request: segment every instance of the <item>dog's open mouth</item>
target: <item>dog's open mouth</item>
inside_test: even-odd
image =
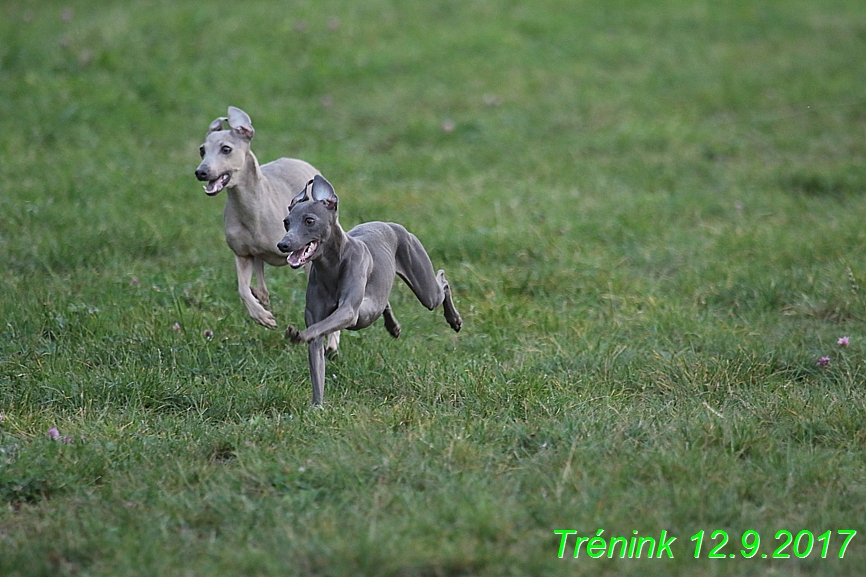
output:
[[[297,268],[305,264],[314,254],[318,246],[318,241],[312,241],[301,249],[291,252],[287,258],[287,263],[293,268]]]
[[[231,178],[231,174],[227,172],[221,175],[215,179],[209,181],[205,186],[204,184],[204,189],[207,195],[212,196],[218,194],[227,184]]]

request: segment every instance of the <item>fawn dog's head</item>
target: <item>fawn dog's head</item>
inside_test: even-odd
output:
[[[197,179],[206,183],[204,189],[207,195],[214,196],[229,184],[232,178],[245,164],[250,148],[250,144],[255,132],[252,126],[250,117],[240,109],[230,106],[228,110],[228,117],[221,117],[214,120],[210,125],[205,141],[200,148],[202,160],[195,172]],[[228,130],[223,128],[225,121],[229,126]]]

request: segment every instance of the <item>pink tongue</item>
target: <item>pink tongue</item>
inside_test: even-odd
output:
[[[314,253],[318,243],[314,241],[305,246],[301,249],[291,252],[287,258],[287,263],[293,267],[298,267],[304,264],[310,257]]]
[[[221,191],[228,179],[228,175],[224,174],[214,180],[208,182],[208,183],[205,187],[205,191],[209,194],[215,194]]]
[[[288,257],[287,256],[287,261],[290,266],[296,267],[302,265],[302,258],[303,254],[306,248],[290,253]]]

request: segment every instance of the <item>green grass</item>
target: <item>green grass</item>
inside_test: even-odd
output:
[[[486,575],[862,575],[866,569],[866,204],[866,70],[866,7],[859,1],[456,1],[132,2],[9,0],[0,11],[0,575]],[[343,336],[341,357],[328,363],[324,410],[312,410],[305,351],[250,321],[237,297],[232,255],[222,239],[222,198],[207,199],[192,174],[207,125],[231,104],[248,111],[257,130],[253,148],[262,161],[292,155],[312,162],[336,185],[344,226],[373,219],[398,221],[418,235],[450,280],[466,324],[458,336],[399,284],[392,302],[404,332],[396,342],[380,326]],[[674,560],[557,558],[559,528],[589,536],[674,535]],[[760,531],[762,553],[773,554],[776,531],[834,531],[826,560],[816,548],[807,558],[707,559],[715,529],[730,533],[726,554],[741,552],[744,531]],[[281,325],[302,323],[305,278],[291,271],[269,269],[273,308]],[[842,560],[837,530],[858,530]],[[707,531],[700,560],[689,537]],[[72,442],[48,439],[51,427]]]

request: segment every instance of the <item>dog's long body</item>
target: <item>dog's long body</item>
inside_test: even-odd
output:
[[[399,224],[379,222],[363,223],[344,233],[337,219],[337,197],[329,182],[318,174],[301,193],[292,200],[288,215],[284,220],[286,234],[278,246],[281,251],[289,254],[287,261],[294,269],[312,262],[307,288],[305,315],[306,330],[300,331],[289,325],[285,336],[295,343],[309,342],[308,352],[314,405],[320,405],[323,398],[324,376],[324,338],[343,329],[356,330],[366,328],[383,315],[386,330],[395,338],[400,335],[400,324],[394,316],[389,300],[395,277],[401,277],[424,306],[432,310],[443,304],[445,318],[455,331],[460,331],[462,320],[452,301],[451,290],[442,270],[435,274],[430,258],[418,239]]]
[[[294,196],[319,172],[311,165],[299,159],[283,158],[261,165],[249,147],[255,132],[249,116],[238,108],[228,107],[228,117],[218,118],[211,123],[206,139],[200,149],[202,161],[195,172],[196,178],[207,183],[204,188],[207,195],[214,196],[225,188],[227,193],[224,216],[226,242],[235,254],[239,294],[251,317],[258,323],[269,328],[276,328],[276,321],[269,309],[269,294],[265,280],[264,265],[283,266],[287,264],[285,256],[276,247],[284,233],[282,221],[286,207]],[[339,337],[336,333],[329,341],[329,350],[336,350]],[[256,276],[257,286],[251,286],[253,272]],[[223,122],[228,122],[229,129],[223,129]]]

